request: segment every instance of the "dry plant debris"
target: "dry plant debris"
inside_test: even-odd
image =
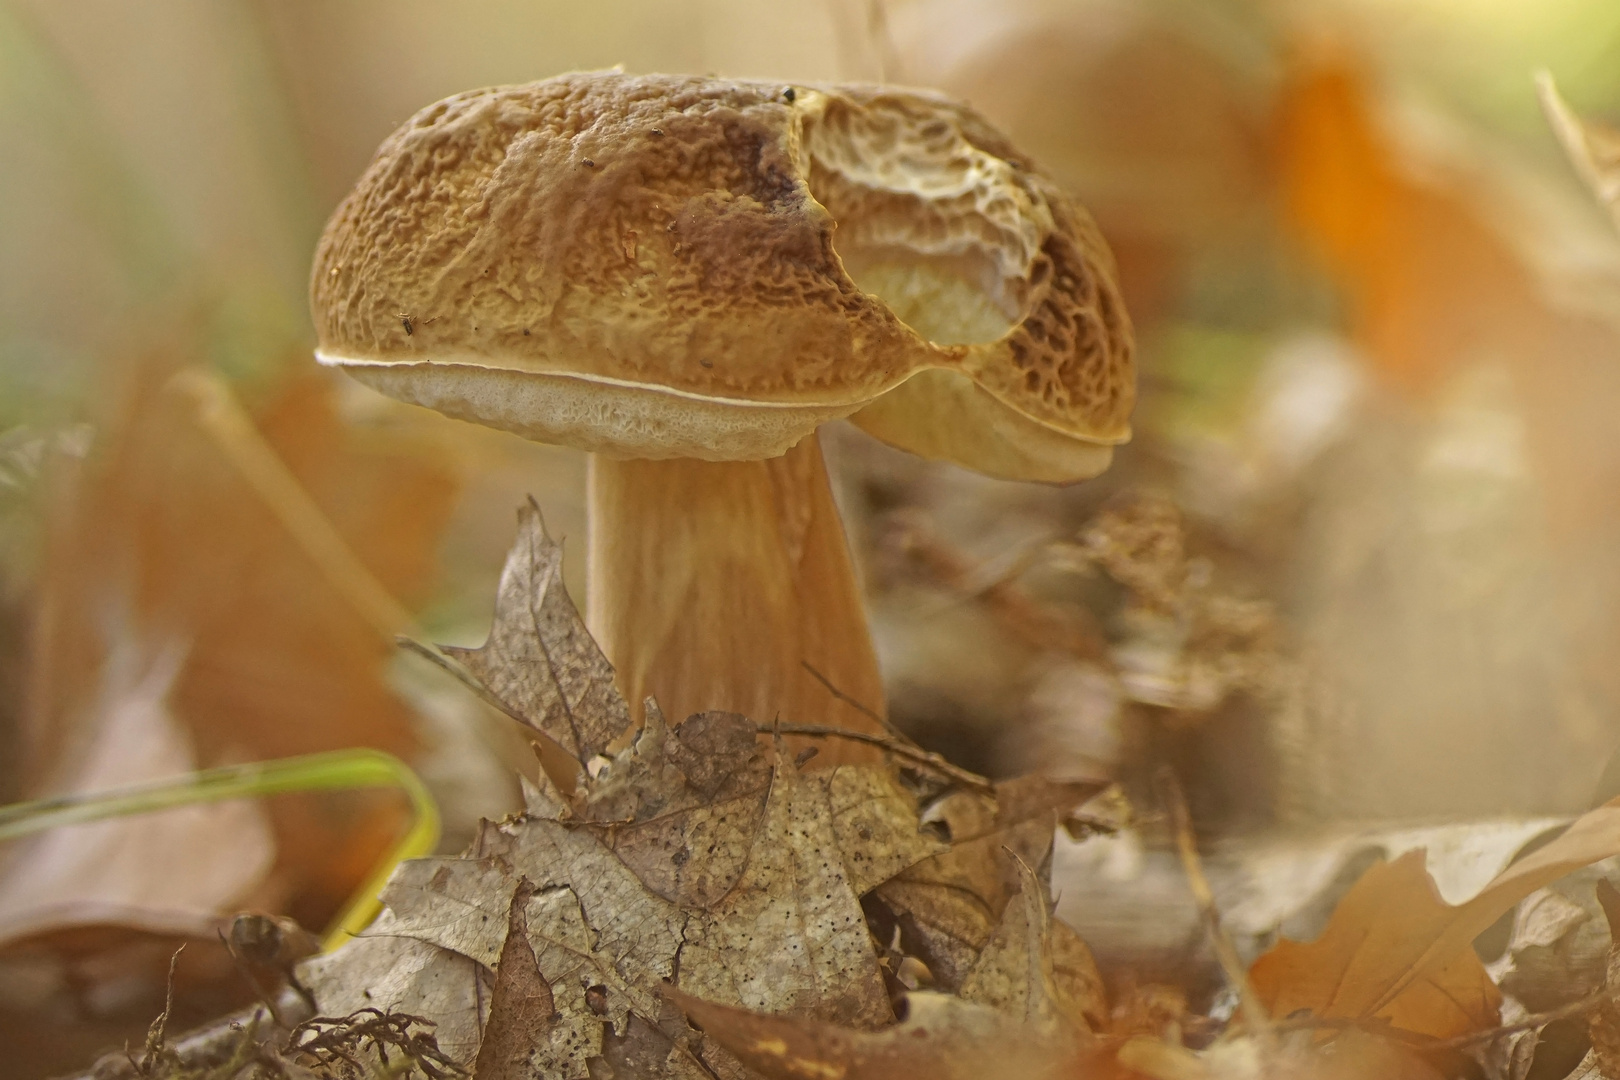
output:
[[[371,1007],[434,1019],[438,1047],[481,1077],[747,1077],[736,1044],[690,1027],[677,1003],[703,1002],[892,1042],[902,969],[926,971],[954,994],[944,1008],[1011,1031],[1026,1024],[1073,1042],[1090,1035],[1089,1017],[1106,1017],[1100,979],[1079,937],[1051,919],[1044,877],[1055,824],[1095,787],[1030,781],[963,791],[927,768],[908,772],[887,764],[806,771],[749,718],[702,712],[671,726],[649,701],[644,725],[628,744],[629,711],[556,575],[561,552],[530,505],[506,567],[489,645],[455,655],[508,711],[568,750],[580,768],[569,793],[543,772],[527,789],[527,812],[486,826],[465,856],[411,861],[400,868],[384,892],[385,913],[363,937],[305,967],[302,977],[325,1015]],[[913,998],[908,1024],[929,1010]],[[940,1036],[963,1039],[953,1019]]]
[[[1442,1039],[1490,1030],[1498,1021],[1501,996],[1470,946],[1475,938],[1532,892],[1573,871],[1620,853],[1620,803],[1618,799],[1583,816],[1557,839],[1509,867],[1463,905],[1446,905],[1423,867],[1419,851],[1371,867],[1341,901],[1324,933],[1311,945],[1283,942],[1255,962],[1250,978],[1272,1013],[1286,1016],[1302,1009],[1318,1019],[1382,1020],[1403,1031]]]
[[[669,724],[651,701],[640,732],[607,728],[629,720],[608,668],[556,579],[557,547],[528,507],[506,570],[496,628],[472,671],[513,713],[570,748],[579,771],[567,793],[545,773],[526,786],[527,811],[485,826],[467,854],[404,863],[384,891],[385,912],[364,936],[301,969],[322,1014],[418,1017],[433,1024],[434,1051],[480,1080],[528,1077],[729,1079],[790,1078],[1148,1077],[1163,1080],[1390,1077],[1419,1080],[1454,1074],[1461,1052],[1548,1022],[1545,1016],[1503,1026],[1500,993],[1469,946],[1475,937],[1527,895],[1571,871],[1620,852],[1620,801],[1591,812],[1459,906],[1442,902],[1417,853],[1371,868],[1346,897],[1316,943],[1280,943],[1248,971],[1255,1001],[1229,1023],[1195,1015],[1169,987],[1130,987],[1112,1007],[1085,943],[1053,915],[1046,874],[1055,826],[1096,788],[1033,777],[966,789],[928,770],[864,764],[810,772],[748,718],[714,711]],[[1558,1015],[1582,1015],[1607,1000],[1597,995]]]

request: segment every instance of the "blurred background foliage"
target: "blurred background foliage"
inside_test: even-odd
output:
[[[891,453],[843,426],[825,438],[868,593],[894,716],[925,742],[994,774],[1030,766],[1131,777],[1158,759],[1180,764],[1205,827],[1228,831],[1327,818],[1572,811],[1596,797],[1620,728],[1620,241],[1563,159],[1535,104],[1531,72],[1549,68],[1577,112],[1620,117],[1620,8],[1608,0],[841,0],[788,5],[724,0],[343,0],[0,0],[0,801],[332,746],[375,744],[417,763],[445,805],[449,847],[513,806],[528,747],[479,706],[394,652],[393,633],[480,642],[517,504],[532,492],[567,545],[573,595],[582,598],[583,459],[394,404],[314,370],[304,288],[315,237],[383,137],[422,105],[466,88],[611,65],[796,81],[881,80],[939,87],[973,102],[1091,207],[1114,248],[1141,345],[1138,435],[1104,479],[1068,490],[1001,483]],[[35,1072],[72,1065],[96,1046],[145,1028],[173,938],[208,939],[218,914],[253,904],[321,924],[400,827],[400,808],[383,796],[326,796],[186,820],[167,872],[108,883],[92,871],[157,835],[88,829],[70,845],[0,849],[0,1038],[28,1036]],[[192,953],[190,1017],[221,1009],[228,965]],[[236,870],[189,875],[230,847]]]

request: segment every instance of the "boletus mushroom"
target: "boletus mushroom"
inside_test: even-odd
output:
[[[707,709],[875,731],[884,700],[861,601],[815,431],[842,416],[888,444],[1000,477],[1064,484],[1097,475],[1126,436],[1134,391],[1131,333],[1108,252],[1087,214],[969,108],[931,93],[883,87],[809,87],[707,78],[587,73],[460,94],[423,109],[390,137],[322,235],[311,280],[319,358],[384,393],[454,417],[590,451],[588,620],[633,704],[652,694],[672,718]]]

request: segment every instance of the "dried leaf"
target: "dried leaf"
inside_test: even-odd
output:
[[[1194,1052],[1177,1044],[1144,1037],[1131,1038],[1119,1047],[1116,1062],[1130,1070],[1130,1077],[1147,1077],[1153,1080],[1271,1080],[1282,1077],[1297,1080],[1439,1080],[1443,1075],[1410,1050],[1376,1035],[1351,1030],[1341,1033],[1324,1045],[1292,1044],[1264,1051],[1258,1039],[1248,1035],[1224,1038],[1205,1050]]]
[[[899,785],[890,769],[863,765],[810,774],[812,778],[826,786],[837,850],[841,853],[851,890],[859,897],[925,859],[945,852],[948,846],[919,827],[916,796]]]
[[[521,879],[511,897],[507,931],[490,996],[489,1012],[474,1067],[474,1080],[525,1080],[534,1075],[580,1075],[578,1068],[570,1068],[570,1046],[557,1047],[551,1036],[557,1031],[551,988],[542,975],[528,936],[526,907],[535,890],[527,879]]]
[[[117,819],[45,833],[11,852],[0,878],[0,947],[40,932],[97,924],[121,924],[149,932],[211,937],[220,913],[243,901],[270,870],[276,850],[267,814],[257,804],[239,801],[173,809],[136,818]],[[138,656],[128,638],[106,666],[102,709],[67,788],[76,791],[107,790],[160,777],[180,776],[197,767],[196,750],[185,726],[175,718],[167,700],[185,660],[185,650],[174,646],[153,657]]]
[[[679,984],[692,994],[763,1010],[790,1011],[860,1027],[875,1027],[892,1019],[889,1002],[859,902],[837,846],[825,781],[820,777],[803,777],[791,766],[777,766],[763,820],[744,874],[726,897],[688,925]]]
[[[1620,1077],[1620,1006],[1613,997],[1595,1008],[1589,1019],[1588,1028],[1592,1046],[1590,1053],[1594,1080]],[[1609,926],[1611,941],[1604,982],[1611,991],[1620,990],[1620,892],[1606,879],[1600,879],[1596,886],[1596,894]]]
[[[183,760],[149,761],[143,776],[122,770],[115,782],[126,783],[217,765],[354,746],[374,746],[410,760],[418,747],[410,711],[385,680],[396,647],[319,563],[209,431],[196,400],[177,390],[172,359],[150,359],[132,374],[83,464],[63,471],[64,489],[49,523],[40,602],[53,616],[37,625],[20,775],[43,781],[75,774],[89,763],[71,758],[96,744],[111,696],[103,696],[130,655],[152,657],[173,646],[182,652],[163,706],[175,724],[174,733],[147,735],[170,746],[175,731],[188,747]],[[329,379],[314,376],[279,387],[254,411],[247,435],[263,454],[280,461],[379,592],[418,597],[433,573],[438,537],[455,492],[452,473],[420,444],[378,432],[354,432],[339,421]],[[308,925],[320,926],[341,906],[398,834],[403,814],[395,799],[283,799],[264,806],[274,830],[273,896]],[[218,820],[238,823],[176,845],[138,828],[117,850],[130,866],[165,869],[169,885],[210,878],[257,846],[253,827],[234,810]],[[107,746],[91,752],[132,763],[125,750]]]
[[[1110,1010],[1106,988],[1092,952],[1078,932],[1061,919],[1053,918],[1051,922],[1051,944],[1054,984],[1065,1011],[1072,1017],[1081,1017],[1093,1031],[1102,1031],[1107,1026]]]
[[[637,1021],[670,1034],[660,1019],[659,988],[670,980],[711,996],[772,1011],[792,1011],[867,1028],[886,1022],[892,1016],[862,912],[839,851],[831,788],[837,775],[863,767],[806,775],[779,764],[770,777],[763,817],[756,829],[715,827],[710,839],[743,847],[742,855],[697,849],[693,861],[716,857],[745,868],[725,894],[707,907],[674,903],[652,890],[604,840],[611,828],[578,820],[524,819],[485,829],[473,854],[463,858],[418,860],[402,865],[383,893],[389,935],[416,939],[495,968],[511,933],[510,897],[524,878],[536,889],[525,909],[526,933],[558,1015],[552,1046],[565,1042],[572,1056],[564,1063],[567,1077],[583,1076],[584,1061],[613,1053],[643,1058],[654,1049],[687,1068],[687,1055],[636,1026]],[[650,773],[646,737],[618,760]],[[852,781],[853,791],[882,791],[881,782]],[[862,807],[893,805],[890,797],[856,802]]]
[[[1273,1015],[1288,1015],[1303,1009],[1318,1017],[1382,1018],[1405,1030],[1446,1038],[1495,1025],[1501,997],[1470,947],[1475,938],[1527,895],[1575,870],[1620,852],[1620,799],[1581,816],[1563,835],[1503,871],[1472,899],[1458,906],[1446,905],[1423,867],[1422,851],[1411,852],[1392,863],[1375,863],[1343,898],[1322,935],[1309,945],[1283,941],[1256,961],[1250,975],[1256,991]]]
[[[1576,1068],[1565,1080],[1611,1080],[1617,1074],[1606,1072],[1595,1049],[1589,1051]]]
[[[385,912],[365,936],[350,941],[341,950],[312,959],[300,968],[300,979],[318,1002],[321,1015],[345,1016],[367,1007],[431,1018],[439,1047],[457,1063],[472,1064],[480,1042],[480,970],[475,960],[410,937],[393,935],[391,914]]]
[[[634,745],[602,770],[577,812],[579,820],[601,824],[596,835],[629,866],[652,892],[669,901],[691,907],[710,907],[737,885],[763,817],[772,771],[759,748],[754,724],[732,713],[695,714],[670,733],[660,711],[649,705],[644,726]],[[694,783],[686,769],[699,777]]]
[[[963,1000],[990,1006],[1042,1033],[1061,1033],[1069,1038],[1088,1031],[1085,1017],[1070,1011],[1070,1003],[1059,991],[1055,981],[1049,899],[1042,881],[1026,864],[1019,863],[1021,886],[1017,899],[1006,906],[1002,920],[963,981],[959,994]]]
[[[486,832],[477,858],[417,860],[400,866],[381,899],[398,916],[390,931],[433,943],[494,967],[507,930],[502,898],[510,896],[520,877],[531,879],[538,890],[528,906],[528,933],[543,975],[553,988],[556,1009],[565,1016],[601,1015],[586,1001],[586,986],[606,986],[605,1015],[621,1033],[631,1010],[652,1018],[658,1011],[657,987],[675,974],[675,959],[683,941],[688,915],[645,889],[634,874],[590,833],[550,821],[530,820]]]
[[[734,888],[747,864],[771,786],[772,770],[752,722],[736,714],[717,712],[695,714],[670,731],[655,704],[648,702],[646,724],[634,744],[603,769],[574,813],[579,820],[596,824],[598,834],[656,895],[688,907],[712,907]],[[915,795],[901,787],[888,769],[862,766],[812,773],[806,779],[824,786],[851,890],[859,896],[905,868],[944,849],[944,845],[919,829]]]
[[[917,797],[887,766],[851,766],[803,774],[744,717],[718,712],[695,715],[671,729],[653,702],[638,737],[565,796],[546,775],[524,786],[530,813],[483,827],[466,857],[415,860],[400,866],[381,895],[388,912],[376,932],[441,950],[448,979],[476,982],[480,970],[497,971],[493,1010],[485,1035],[492,1076],[503,1060],[570,1080],[615,1077],[747,1080],[747,1074],[726,1051],[691,1029],[659,994],[666,985],[745,1007],[868,1029],[892,1022],[893,1012],[859,895],[946,848],[923,827]],[[605,749],[606,715],[617,725],[624,709],[605,666],[556,581],[556,552],[531,509],[502,585],[503,612],[481,658],[468,667],[511,706],[515,685],[554,720],[558,739],[577,738],[570,749]],[[999,828],[994,802],[965,804],[961,828],[981,832],[983,842],[1014,843],[1039,863],[1052,840],[1053,797],[1037,795],[1008,802],[1031,837]],[[1046,980],[1038,1000],[1060,1009],[1045,938],[1045,893],[1032,893],[1039,914],[1023,916],[1023,953],[1010,934],[1005,964],[1035,965]],[[550,992],[544,1045],[514,1044],[514,1024],[534,1035],[537,1023],[495,1019],[523,1013],[543,982]],[[1016,872],[994,864],[1012,883],[998,886],[999,908],[1020,887]],[[323,971],[330,985],[346,948]],[[360,977],[371,977],[372,956],[363,952]],[[524,599],[538,580],[539,601]]]
[[[1026,799],[1027,785],[1014,781],[1003,813],[999,799],[968,792],[949,792],[929,812],[929,818],[944,826],[951,838],[951,848],[905,870],[880,886],[876,894],[896,914],[906,950],[927,964],[941,989],[957,990],[996,929],[1010,898],[1020,890],[1020,863],[1041,869],[1047,865],[1058,811],[1051,801]],[[1042,787],[1049,794],[1063,789]]]
[[[1385,1018],[1398,1028],[1445,1038],[1493,1026],[1499,1021],[1500,994],[1472,950],[1451,958],[1452,962],[1412,984],[1409,973],[1448,926],[1456,910],[1445,904],[1424,868],[1424,853],[1414,850],[1392,862],[1379,862],[1369,869],[1340,902],[1324,934],[1309,946],[1283,941],[1254,963],[1250,981],[1270,1014],[1285,1017],[1303,1010],[1320,1017]],[[1410,987],[1391,1007],[1382,1005],[1391,988],[1406,979]]]
[[[864,1032],[804,1019],[764,1015],[705,1001],[675,990],[669,993],[693,1021],[749,1068],[772,1080],[1002,1080],[1032,1080],[1069,1075],[1075,1049],[1017,1023],[995,1009],[943,994],[916,993],[909,996],[906,1020],[881,1032]]]
[[[1577,172],[1588,185],[1600,203],[1608,209],[1616,225],[1620,229],[1620,130],[1596,122],[1584,120],[1569,107],[1560,94],[1550,74],[1543,72],[1537,77],[1537,88],[1544,114]]]
[[[508,557],[498,588],[494,623],[486,643],[478,649],[446,647],[444,651],[462,661],[508,709],[585,763],[602,752],[631,724],[628,706],[613,683],[613,669],[582,623],[562,581],[562,548],[546,534],[538,506],[532,502],[519,511],[519,534]]]

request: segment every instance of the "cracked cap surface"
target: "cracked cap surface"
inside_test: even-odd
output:
[[[1097,474],[1127,435],[1134,388],[1131,332],[1107,249],[1088,216],[968,107],[929,93],[885,87],[815,87],[691,77],[577,73],[528,84],[465,92],[425,108],[392,135],[328,225],[316,253],[310,293],[322,360],[393,396],[535,439],[628,457],[750,459],[778,456],[824,421],[844,416],[897,447],[1008,478],[1065,482]]]

